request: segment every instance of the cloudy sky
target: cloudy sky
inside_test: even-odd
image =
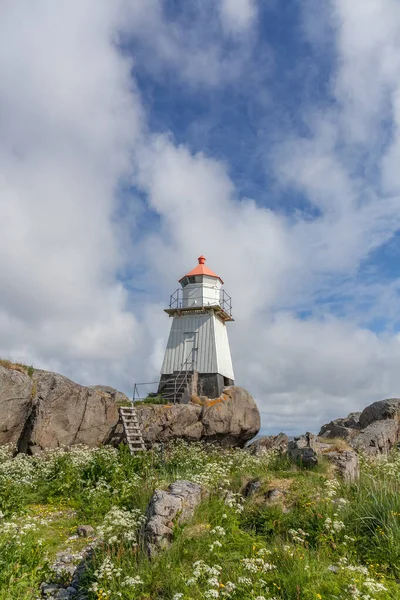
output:
[[[0,16],[0,355],[61,372],[82,384],[109,384],[132,394],[133,382],[157,380],[170,323],[164,310],[180,276],[196,265],[198,254],[206,254],[208,266],[222,276],[233,299],[235,322],[228,326],[237,384],[251,391],[262,412],[263,432],[318,430],[321,424],[381,398],[400,395],[400,44],[400,3],[396,0],[156,0],[2,0]]]

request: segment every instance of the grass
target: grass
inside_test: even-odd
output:
[[[0,357],[0,366],[2,366],[6,368],[11,370],[15,370],[23,373],[27,373],[29,377],[33,377],[32,376],[35,370],[33,366],[29,366],[18,362],[13,362],[12,360],[6,359],[1,359]]]
[[[87,542],[69,539],[79,524],[90,524],[103,536],[84,581],[89,600],[208,600],[214,598],[231,598],[235,600],[352,600],[385,600],[400,599],[400,462],[400,453],[377,462],[363,461],[361,479],[353,485],[338,482],[324,464],[313,470],[304,470],[273,453],[254,458],[244,450],[232,451],[179,442],[132,457],[125,448],[74,449],[70,452],[55,450],[38,457],[18,456],[11,460],[4,448],[0,450],[0,537],[0,599],[26,600],[36,598],[41,581],[49,580],[49,565],[58,549],[72,545],[74,550]],[[165,488],[175,479],[189,479],[209,490],[208,498],[202,502],[189,523],[174,527],[173,544],[150,562],[139,536],[143,513],[155,488]],[[247,498],[242,495],[247,483],[256,479],[261,483],[258,492]],[[275,503],[267,499],[267,492],[278,487],[283,493]]]
[[[157,395],[159,396],[148,396],[145,398],[140,400],[136,400],[134,403],[135,406],[142,405],[150,404],[151,405],[170,405],[171,403],[163,398],[164,397]]]

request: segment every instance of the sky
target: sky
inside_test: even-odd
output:
[[[196,265],[199,254],[207,256],[207,265],[224,279],[226,291],[232,296],[235,322],[228,325],[236,383],[254,395],[262,415],[262,433],[318,431],[322,424],[383,398],[400,396],[400,3],[396,0],[124,0],[84,0],[56,3],[49,0],[3,0],[0,7],[0,324],[0,355],[62,373],[79,383],[112,385],[131,396],[134,382],[157,381],[171,321],[163,311],[181,276]]]

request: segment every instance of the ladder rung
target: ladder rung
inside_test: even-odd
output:
[[[126,440],[131,454],[141,451],[146,450],[146,447],[142,436],[140,424],[137,418],[135,408],[133,407],[120,407],[119,412],[124,430]]]

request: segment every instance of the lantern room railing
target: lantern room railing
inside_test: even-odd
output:
[[[209,296],[202,294],[201,299],[202,300],[201,304],[196,304],[192,306],[185,306],[185,308],[198,307],[198,308],[214,306],[219,306],[223,310],[232,318],[232,302],[231,298],[224,289],[221,289],[219,293],[219,300],[217,300],[215,294]],[[170,296],[169,309],[178,309],[183,308],[183,288],[179,288]]]

